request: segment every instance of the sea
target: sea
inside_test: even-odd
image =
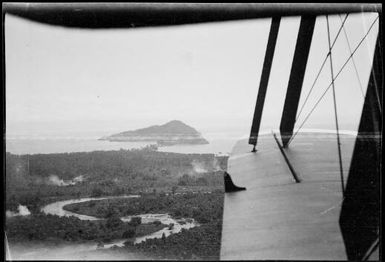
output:
[[[125,149],[139,149],[155,143],[157,142],[112,142],[104,140],[98,140],[99,137],[78,137],[46,138],[42,137],[38,138],[32,138],[27,137],[17,138],[11,137],[6,139],[6,152],[19,155],[28,154],[42,154],[61,153],[80,152],[105,151]],[[199,145],[178,145],[158,147],[158,151],[165,152],[170,152],[186,154],[204,154],[229,155],[236,142],[242,138],[242,136],[210,135],[205,137],[209,142],[209,144]]]
[[[7,136],[6,141],[6,152],[19,155],[28,154],[42,154],[61,153],[80,152],[105,151],[125,149],[139,149],[157,142],[112,142],[104,140],[98,140],[101,136],[89,137],[24,137],[17,137]],[[208,133],[203,135],[209,142],[209,144],[201,145],[183,145],[163,146],[158,148],[158,151],[165,152],[170,152],[186,154],[206,154],[229,155],[238,140],[249,138],[247,134],[223,133]],[[328,133],[335,133],[335,130],[317,129],[304,129],[303,132]],[[344,130],[339,131],[344,134],[356,135],[356,131]],[[272,130],[265,130],[260,132],[261,135],[271,134]],[[273,132],[278,132],[278,130],[273,130]]]

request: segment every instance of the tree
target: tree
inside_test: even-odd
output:
[[[203,186],[208,185],[208,183],[207,179],[203,177],[199,177],[196,181],[197,185]]]
[[[79,199],[81,196],[81,192],[79,189],[76,193],[76,197]]]
[[[91,195],[93,197],[98,197],[102,195],[104,193],[102,189],[98,187],[94,187],[96,188],[93,188]]]
[[[180,217],[182,215],[181,210],[177,209],[174,211],[174,214],[176,217]]]
[[[141,224],[142,222],[142,218],[140,217],[132,217],[129,223],[134,226],[137,226]]]
[[[113,191],[113,195],[120,195],[124,194],[124,188],[120,187],[115,187]]]
[[[125,231],[122,235],[123,238],[131,238],[135,237],[136,233],[135,229],[130,227],[130,228]]]
[[[175,195],[176,189],[177,191],[178,186],[174,186],[176,185],[172,186],[171,190],[173,195],[174,193]]]
[[[194,179],[187,174],[184,174],[183,176],[179,178],[178,183],[178,185],[183,186],[195,184],[193,182]]]
[[[166,238],[165,233],[163,231],[162,238],[163,242],[165,242]]]
[[[114,229],[120,226],[124,223],[119,217],[111,217],[107,219],[106,223],[106,227],[110,229]]]
[[[105,217],[108,218],[114,217],[118,215],[119,212],[115,210],[115,208],[111,206],[107,209],[107,211]]]

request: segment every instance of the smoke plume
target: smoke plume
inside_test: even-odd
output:
[[[65,181],[62,179],[61,179],[56,175],[50,175],[48,179],[48,184],[58,186],[65,186],[74,185],[80,182],[84,181],[84,177],[82,175],[74,178],[73,180]]]
[[[211,166],[210,163],[205,164],[204,162],[201,162],[197,160],[193,160],[191,163],[194,173],[197,174],[212,172],[220,171],[224,171],[220,165],[220,164],[216,157],[214,157]]]
[[[18,208],[18,212],[8,211],[6,211],[6,215],[7,217],[22,216],[26,216],[31,214],[31,213],[27,207],[22,205],[19,205]]]
[[[214,157],[213,162],[213,167],[214,171],[224,171],[221,167],[217,159],[217,158]]]
[[[196,160],[193,160],[191,164],[195,173],[203,173],[210,172],[205,168],[204,164]]]

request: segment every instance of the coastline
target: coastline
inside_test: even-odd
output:
[[[139,149],[147,146],[156,145],[156,141],[131,142],[127,142],[99,140],[97,137],[40,137],[32,136],[29,138],[25,136],[18,137],[7,134],[5,139],[6,145],[6,152],[19,155],[32,154],[49,154],[62,153],[81,152],[104,151],[127,149]],[[162,152],[170,152],[186,154],[190,153],[207,154],[229,154],[238,140],[249,138],[249,134],[246,134],[238,136],[233,134],[231,135],[223,133],[214,133],[212,134],[207,134],[209,144],[186,144],[161,146],[158,150]],[[336,134],[336,130],[328,129],[303,129],[298,133],[324,133],[327,135],[332,135]],[[341,135],[357,136],[357,131],[349,130],[340,130]],[[264,129],[259,134],[260,136],[271,135],[271,131],[278,133],[279,129],[268,130]]]

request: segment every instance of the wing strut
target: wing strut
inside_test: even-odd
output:
[[[273,17],[271,25],[264,61],[260,83],[258,93],[257,99],[252,125],[249,141],[249,145],[250,144],[254,145],[253,151],[254,153],[257,142],[264,103],[271,69],[276,43],[278,33],[281,19],[280,17]]]
[[[333,64],[332,53],[332,47],[330,37],[330,33],[329,20],[328,15],[326,16],[327,24],[328,37],[329,51],[329,56],[331,75],[332,84],[333,98],[334,112],[336,128],[337,142],[338,153],[339,159],[340,176],[341,180],[342,194],[344,197],[344,191],[345,193],[344,186],[343,168],[342,159],[341,144],[340,140],[339,129],[338,117],[337,108],[337,104],[335,88]]]
[[[305,72],[309,53],[314,29],[316,18],[315,16],[302,16],[301,19],[293,61],[287,90],[283,112],[281,120],[280,129],[283,147],[287,147],[289,141],[293,133],[293,132],[301,91]]]
[[[284,150],[277,137],[275,133],[273,133],[273,136],[276,141],[277,144],[284,158],[284,159],[288,166],[291,172],[296,183],[300,183],[301,181],[301,180],[298,176],[296,172],[290,162]]]
[[[382,114],[381,109],[383,103],[382,99],[383,89],[382,32],[382,15],[380,15],[379,24],[379,29],[373,62],[372,71],[369,81],[357,136],[356,140],[347,182],[345,189],[345,197],[342,206],[339,222],[346,249],[347,255],[349,260],[362,260],[367,259],[371,252],[370,249],[378,240],[379,236],[380,208],[380,184],[381,166]]]

